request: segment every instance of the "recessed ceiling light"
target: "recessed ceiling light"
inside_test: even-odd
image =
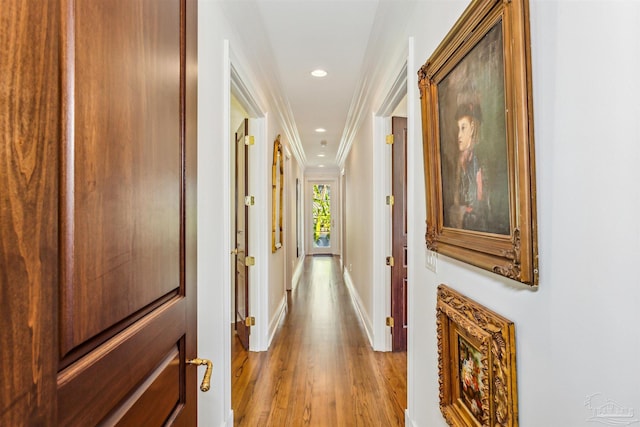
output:
[[[326,166],[322,164],[320,165],[317,166],[321,168],[325,167]]]
[[[317,128],[314,130],[318,133],[322,133],[326,132],[326,129],[324,128]]]
[[[320,69],[316,69],[311,72],[311,75],[315,77],[321,78],[327,76],[328,73],[324,70]]]
[[[321,157],[325,157],[325,154],[319,154],[316,156]]]

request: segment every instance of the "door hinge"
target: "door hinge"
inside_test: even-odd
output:
[[[386,136],[386,144],[388,145],[392,145],[394,142],[394,135],[392,134],[390,134]]]
[[[395,200],[393,195],[389,195],[387,196],[386,197],[386,204],[391,206],[394,205]]]
[[[246,135],[244,138],[244,141],[245,145],[250,146],[255,144],[255,140],[254,136],[250,135]]]
[[[245,196],[245,206],[251,206],[255,205],[255,197],[252,195],[248,195],[250,196]]]
[[[255,317],[251,316],[247,316],[245,319],[245,326],[249,327],[254,326],[255,326]]]
[[[394,265],[394,257],[392,256],[387,256],[386,259],[386,265],[389,266],[393,267]]]
[[[390,327],[394,327],[394,321],[393,317],[392,317],[388,316],[390,317],[386,317],[386,326]]]
[[[245,259],[245,265],[248,266],[254,266],[255,264],[255,257],[251,256],[246,256]]]

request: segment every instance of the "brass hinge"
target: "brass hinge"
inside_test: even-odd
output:
[[[390,256],[386,257],[386,265],[389,266],[393,267],[394,265],[394,258],[393,256]]]
[[[245,265],[248,266],[254,266],[255,264],[255,257],[251,256],[246,256],[245,259]]]
[[[388,316],[390,317],[386,317],[386,326],[390,327],[394,327],[394,321],[393,317],[392,317]]]
[[[248,195],[250,196],[245,196],[245,206],[251,206],[255,205],[255,197],[252,195]]]
[[[394,205],[395,200],[393,195],[389,195],[387,196],[386,197],[386,204],[391,206]]]
[[[255,317],[251,316],[249,316],[245,318],[245,326],[250,327],[255,325]]]
[[[246,135],[244,138],[244,144],[248,146],[254,145],[255,144],[255,140],[254,136],[250,135]]]
[[[390,134],[386,136],[386,144],[391,145],[394,143],[394,135],[392,134]]]

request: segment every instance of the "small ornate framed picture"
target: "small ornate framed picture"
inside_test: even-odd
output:
[[[445,285],[440,285],[438,289],[437,312],[437,327],[439,362],[440,408],[448,424],[452,426],[513,427],[518,426],[517,395],[514,323],[486,308]]]

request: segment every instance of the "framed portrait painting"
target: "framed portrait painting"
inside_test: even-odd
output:
[[[468,426],[481,427],[514,427],[518,425],[516,368],[515,363],[515,332],[513,323],[445,285],[440,285],[438,289],[437,312],[437,325],[439,364],[440,408],[444,417],[449,425],[457,427]]]
[[[526,0],[499,1],[495,0],[474,0],[441,44],[419,71],[419,84],[421,93],[427,212],[426,244],[430,249],[530,285],[538,285],[534,155],[528,19],[528,5]]]

